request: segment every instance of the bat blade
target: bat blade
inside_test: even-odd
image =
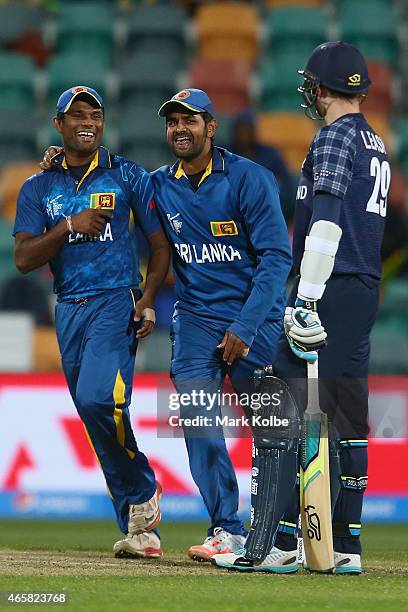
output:
[[[318,397],[317,372],[317,361],[313,364],[308,364],[308,405],[304,415],[301,448],[300,483],[300,502],[303,543],[307,568],[313,571],[322,572],[331,572],[334,567],[330,486],[329,450],[328,437],[328,425],[327,416],[320,410]]]

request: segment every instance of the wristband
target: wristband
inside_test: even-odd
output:
[[[74,233],[73,225],[72,223],[72,219],[70,215],[66,217],[67,226],[70,233]]]

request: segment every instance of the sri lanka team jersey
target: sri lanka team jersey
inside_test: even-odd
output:
[[[158,211],[169,240],[173,246],[173,261],[179,310],[206,318],[210,321],[230,323],[229,329],[247,343],[251,344],[259,326],[267,319],[274,320],[282,318],[285,299],[285,287],[291,261],[286,225],[280,207],[278,188],[273,173],[248,160],[214,146],[213,155],[196,192],[184,173],[181,162],[160,168],[152,174]]]
[[[63,153],[56,158],[52,169],[35,174],[25,182],[19,194],[14,233],[23,232],[39,235],[53,227],[68,215],[75,215],[87,208],[101,207],[112,215],[99,238],[72,232],[58,253],[49,263],[54,276],[54,288],[59,300],[74,299],[78,297],[95,295],[114,288],[138,285],[141,279],[135,245],[131,237],[129,225],[131,212],[145,235],[153,233],[161,228],[153,200],[153,186],[149,175],[143,168],[120,156],[112,155],[104,148],[100,146],[85,176],[79,182],[74,178],[67,167]]]
[[[391,179],[391,174],[386,150],[383,142],[366,121],[362,113],[346,114],[317,132],[304,162],[298,190],[295,214],[293,250],[294,266],[299,269],[304,250],[305,238],[308,232],[313,210],[313,196],[318,192],[327,192],[342,199],[342,209],[339,223],[343,233],[335,260],[333,273],[369,276],[378,281],[381,276],[381,245],[384,231],[387,205],[387,197]]]

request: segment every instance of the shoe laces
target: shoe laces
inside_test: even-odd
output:
[[[216,546],[220,544],[225,540],[229,538],[231,534],[226,531],[222,528],[217,526],[214,530],[213,536],[209,539],[212,541],[212,546]]]

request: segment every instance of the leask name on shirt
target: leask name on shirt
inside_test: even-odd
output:
[[[376,134],[367,130],[365,131],[361,130],[360,132],[365,148],[369,150],[373,150],[377,151],[381,153],[386,153],[386,149],[384,143],[380,137]]]

